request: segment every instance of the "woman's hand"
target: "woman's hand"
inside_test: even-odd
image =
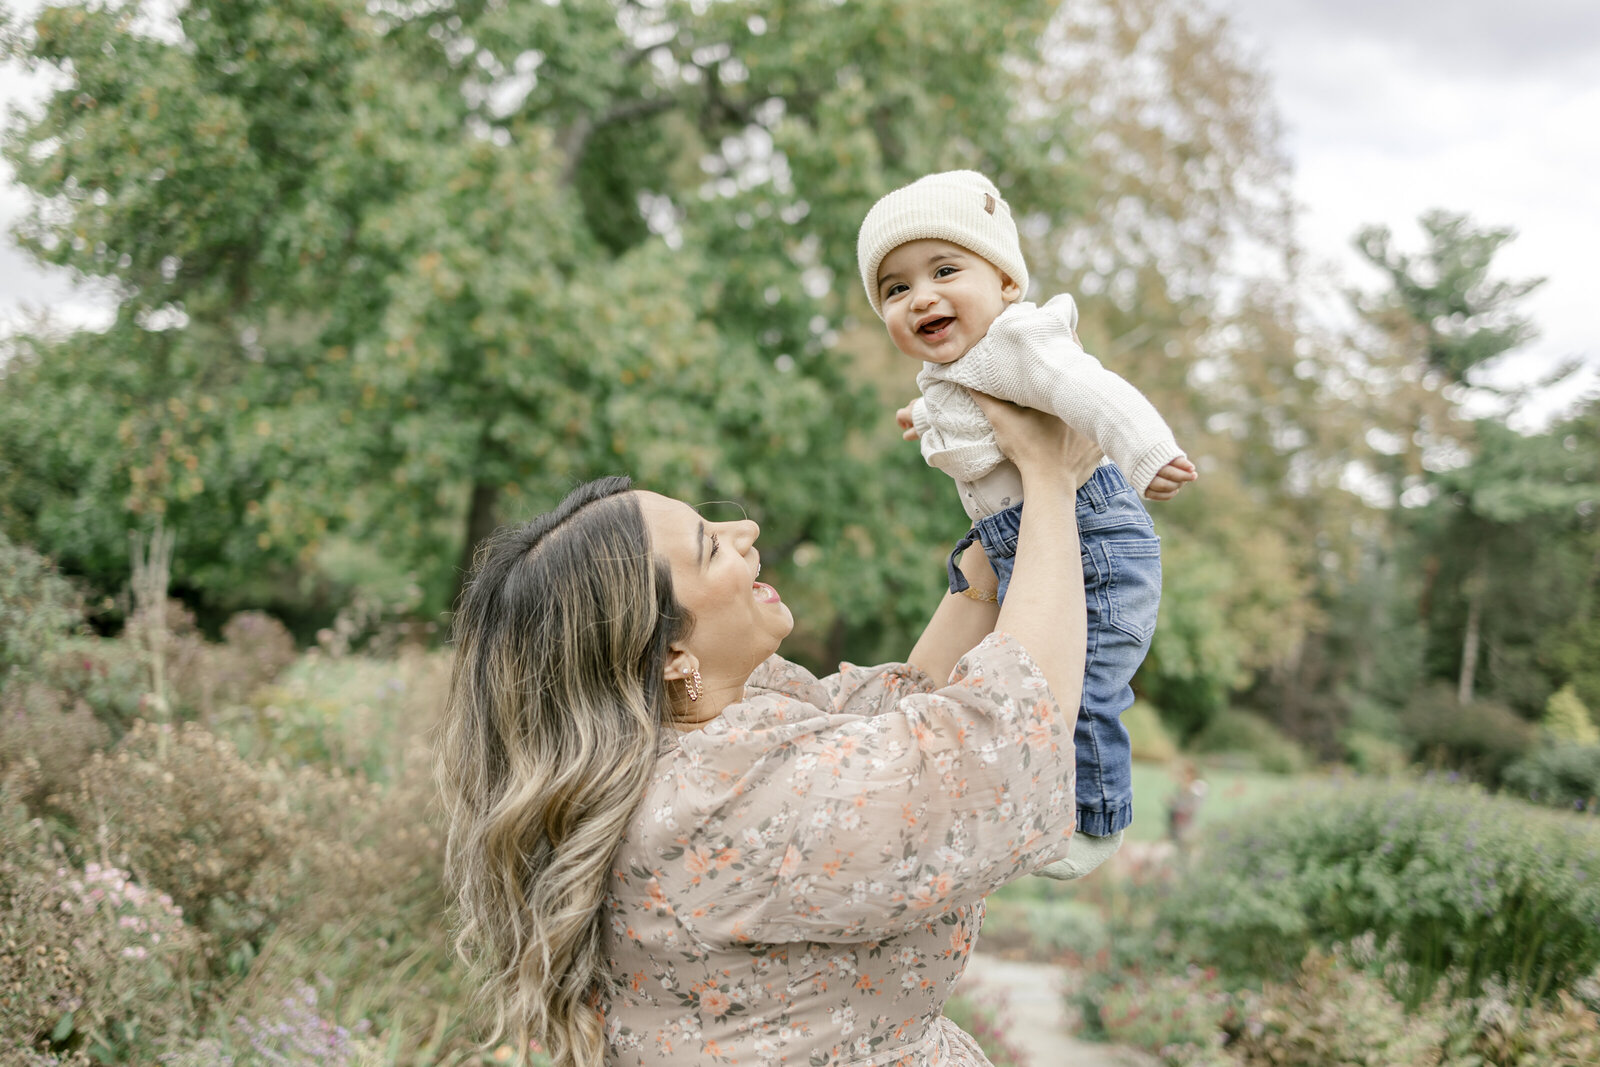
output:
[[[1032,476],[1063,476],[1075,489],[1086,481],[1105,455],[1094,441],[1072,429],[1056,416],[1034,409],[1026,408],[974,391],[972,395],[993,427],[999,448],[1016,465],[1026,481]]]

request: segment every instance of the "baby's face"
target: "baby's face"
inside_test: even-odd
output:
[[[920,239],[898,246],[885,257],[879,267],[878,284],[885,322],[892,341],[901,352],[917,360],[943,364],[959,359],[980,339],[1008,304],[1021,298],[1020,287],[983,257],[943,239]]]

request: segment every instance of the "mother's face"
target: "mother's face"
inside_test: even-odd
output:
[[[693,631],[676,646],[693,657],[706,679],[727,684],[742,684],[752,670],[774,652],[793,627],[792,613],[772,587],[756,580],[761,558],[754,545],[760,529],[754,521],[707,522],[689,505],[655,493],[639,491],[637,495],[654,551],[670,562],[675,596],[694,616]]]

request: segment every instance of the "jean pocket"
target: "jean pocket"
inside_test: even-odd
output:
[[[1150,640],[1156,627],[1160,598],[1162,576],[1159,538],[1143,538],[1135,540],[1108,540],[1101,543],[1107,566],[1108,623],[1142,643]]]

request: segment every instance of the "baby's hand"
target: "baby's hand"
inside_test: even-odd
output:
[[[920,436],[915,428],[911,405],[909,404],[897,410],[896,415],[896,422],[902,430],[902,438],[909,441],[918,440]]]
[[[1178,457],[1159,470],[1147,488],[1144,495],[1151,500],[1170,500],[1187,483],[1198,479],[1198,472],[1193,463],[1185,457]]]

